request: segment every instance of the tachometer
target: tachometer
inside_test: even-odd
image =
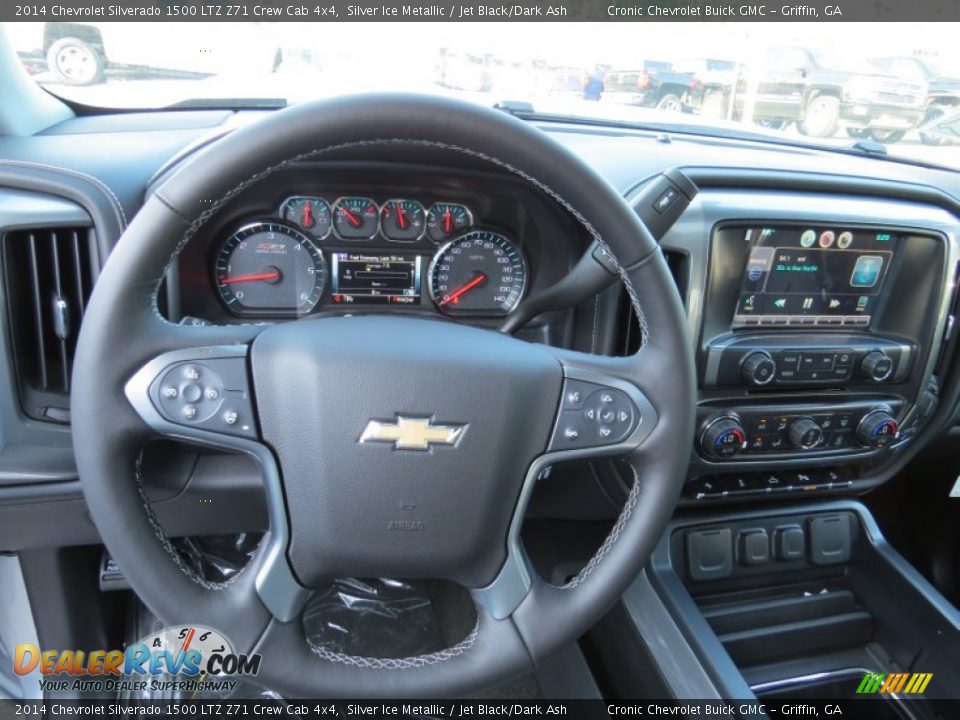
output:
[[[507,315],[516,307],[523,295],[526,285],[527,270],[523,255],[514,243],[500,233],[483,230],[474,230],[443,246],[434,257],[428,274],[430,293],[435,304],[442,312],[452,315]]]
[[[240,315],[303,314],[310,312],[320,299],[326,282],[327,270],[323,256],[310,239],[300,231],[286,224],[277,222],[254,222],[239,229],[224,241],[217,254],[214,273],[216,286],[225,305],[233,312]]]
[[[379,226],[379,209],[376,203],[370,198],[358,197],[345,197],[337,200],[333,207],[333,220],[335,232],[340,239],[347,240],[370,240],[377,234]]]

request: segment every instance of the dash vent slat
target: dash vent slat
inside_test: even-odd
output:
[[[73,358],[80,324],[98,270],[93,232],[90,228],[37,228],[10,232],[3,237],[3,258],[9,323],[22,406],[26,414],[37,419],[62,421],[67,415]]]

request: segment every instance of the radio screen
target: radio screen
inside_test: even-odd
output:
[[[745,239],[751,247],[744,271],[733,327],[764,325],[843,326],[869,326],[900,237],[895,233],[823,227],[764,227],[747,229]]]
[[[421,274],[422,256],[403,254],[374,254],[347,252],[336,252],[331,255],[332,301],[337,304],[363,303],[368,304],[419,304],[421,293]]]

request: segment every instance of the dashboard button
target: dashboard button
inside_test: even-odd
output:
[[[793,350],[782,351],[780,355],[780,365],[785,368],[796,370],[800,360],[800,352]]]
[[[778,526],[774,531],[774,540],[776,560],[787,561],[799,560],[803,558],[805,554],[805,534],[803,528],[798,525],[787,525],[785,526]]]
[[[738,537],[738,554],[741,565],[752,566],[766,564],[770,560],[768,532],[762,528],[741,531]]]
[[[754,435],[749,438],[748,445],[748,450],[754,452],[762,452],[768,449],[767,441],[767,437],[763,435]]]
[[[751,421],[750,426],[752,432],[759,433],[764,433],[768,431],[772,423],[772,419],[768,416],[757,416]]]
[[[783,435],[778,434],[776,435],[772,435],[768,437],[767,444],[768,449],[772,451],[782,451],[786,446],[786,440]]]
[[[845,368],[852,367],[854,356],[851,351],[842,351],[835,354],[835,367],[841,367]]]

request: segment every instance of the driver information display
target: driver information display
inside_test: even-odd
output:
[[[894,233],[857,229],[813,227],[765,228],[747,228],[745,240],[752,246],[744,272],[733,327],[763,325],[846,326],[868,326],[900,237]]]
[[[422,256],[403,254],[372,254],[348,252],[336,252],[331,255],[332,295],[333,302],[339,304],[359,303],[370,304],[384,303],[395,304],[419,304],[421,292],[421,274]]]

